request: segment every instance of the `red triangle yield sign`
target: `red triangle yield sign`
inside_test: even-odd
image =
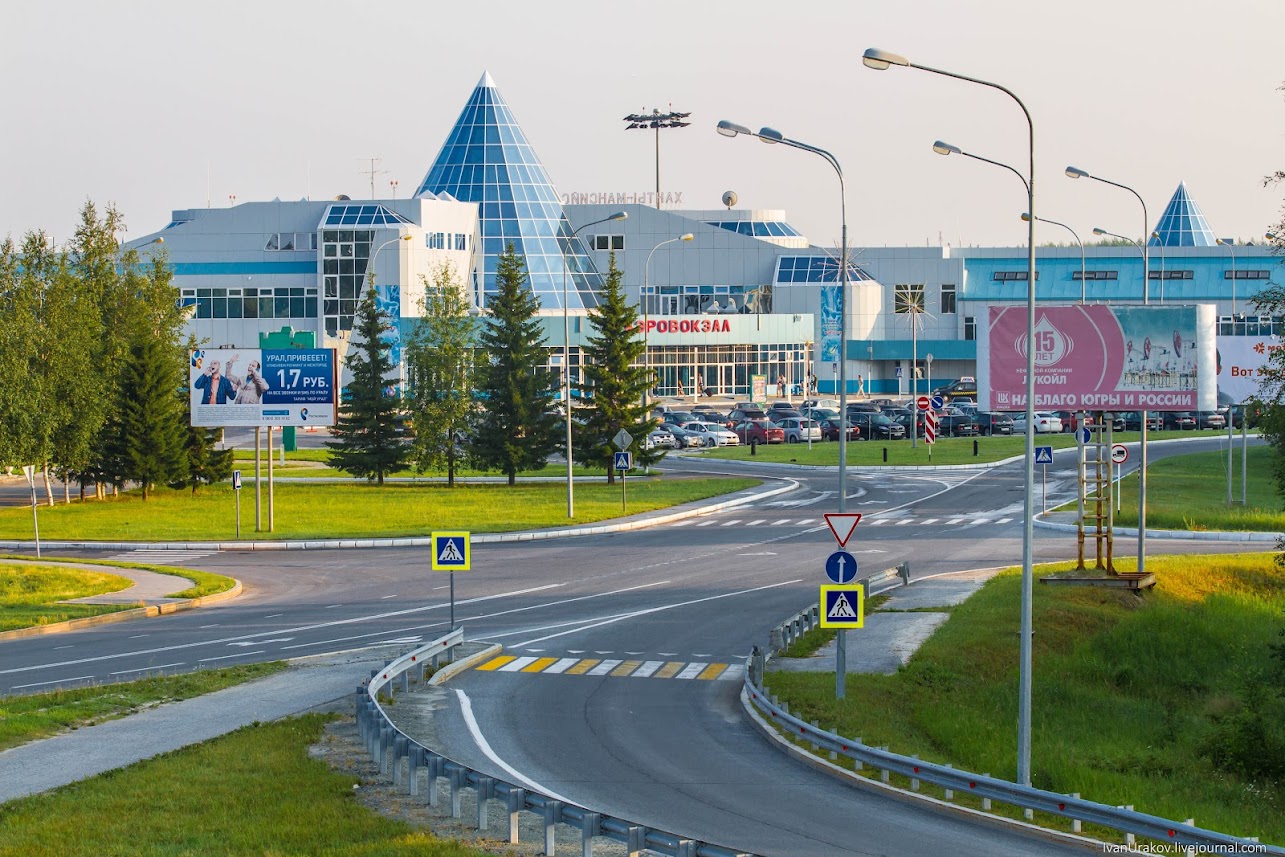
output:
[[[844,547],[863,516],[859,513],[828,513],[824,515],[826,522],[836,539],[840,548]]]

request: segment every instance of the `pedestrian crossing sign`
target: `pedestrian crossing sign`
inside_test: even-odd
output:
[[[820,627],[840,629],[864,627],[864,613],[863,590],[861,586],[821,586],[820,591]]]
[[[470,571],[470,533],[463,531],[435,532],[431,534],[432,552],[431,568],[435,571]]]

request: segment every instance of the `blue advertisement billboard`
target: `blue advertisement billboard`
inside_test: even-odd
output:
[[[190,353],[189,380],[192,425],[209,427],[304,426],[330,426],[335,422],[337,386],[337,364],[334,349],[202,349]]]

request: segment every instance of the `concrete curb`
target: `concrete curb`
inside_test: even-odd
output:
[[[1285,537],[1285,533],[1253,531],[1188,531],[1160,530],[1147,528],[1147,538],[1154,538],[1203,541],[1224,541],[1277,542]],[[1067,524],[1044,520],[1037,515],[1034,521],[1035,526],[1044,529],[1063,532],[1077,532],[1077,527],[1073,524]],[[1114,532],[1117,537],[1137,537],[1139,529],[1117,527]],[[1086,540],[1093,536],[1093,531],[1086,528]]]
[[[963,806],[927,795],[910,791],[861,776],[834,763],[813,755],[787,740],[762,717],[750,702],[743,684],[740,695],[741,704],[753,727],[776,749],[792,759],[844,783],[895,799],[903,803],[962,818],[972,822],[1011,831],[1016,830],[1054,843],[1076,846],[1101,852],[1104,843],[1090,838],[1048,829],[1016,819],[1011,819]]]
[[[0,632],[0,641],[30,637],[77,630],[141,618],[148,618],[180,612],[232,599],[242,594],[243,588],[241,581],[234,579],[235,585],[230,589],[223,592],[188,600],[136,608],[49,624]]]
[[[472,667],[501,653],[503,649],[502,644],[491,644],[480,651],[454,662],[440,669],[432,675],[427,683],[435,686],[443,683]]]
[[[409,547],[431,547],[431,537],[393,538],[234,542],[60,542],[41,540],[42,549],[55,550],[77,549],[126,550],[174,550],[251,551]],[[518,542],[632,531],[734,508],[795,490],[800,486],[794,480],[782,479],[789,484],[767,490],[741,496],[734,499],[681,511],[654,515],[637,520],[618,523],[512,533],[480,533],[472,535],[471,540],[474,544]],[[0,541],[0,550],[25,549],[34,548],[34,541]]]

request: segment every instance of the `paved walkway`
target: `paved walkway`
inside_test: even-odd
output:
[[[194,581],[184,577],[153,572],[147,570],[103,565],[58,562],[47,564],[62,568],[71,568],[116,575],[133,581],[133,585],[119,591],[69,600],[65,603],[88,604],[110,604],[155,605],[185,601],[189,599],[170,597],[172,593],[180,592],[195,586]],[[42,564],[39,560],[2,560],[5,565],[37,565]]]

